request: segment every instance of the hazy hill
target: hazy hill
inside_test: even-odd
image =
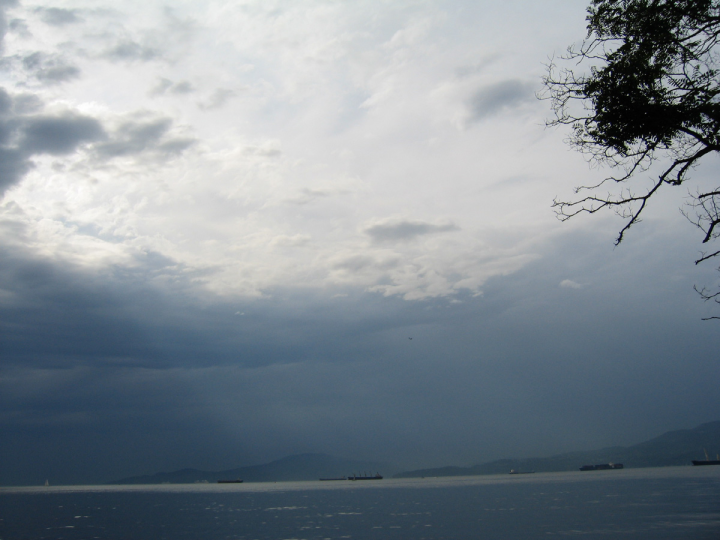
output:
[[[648,441],[629,447],[613,447],[596,450],[572,452],[541,458],[505,459],[464,467],[452,466],[403,472],[395,475],[395,478],[497,474],[507,473],[512,469],[520,471],[550,472],[577,470],[581,465],[613,462],[622,463],[627,467],[652,467],[682,465],[690,465],[692,459],[704,459],[703,449],[707,449],[711,456],[720,453],[720,420],[702,425],[694,429],[668,432]],[[220,479],[242,479],[247,482],[295,481],[317,480],[322,477],[341,477],[356,473],[380,473],[387,477],[394,472],[388,464],[346,460],[322,454],[302,454],[288,457],[265,464],[220,471],[205,471],[189,469],[126,478],[110,483],[115,484],[133,484],[190,483],[206,481],[213,483]]]
[[[713,459],[716,454],[720,452],[720,421],[703,424],[694,429],[668,432],[648,441],[629,447],[611,447],[597,450],[572,452],[543,458],[503,459],[467,467],[447,467],[409,471],[396,474],[395,478],[497,474],[507,473],[512,469],[519,471],[551,472],[577,470],[581,465],[615,462],[631,468],[689,465],[693,459],[704,459],[704,448],[708,451]]]
[[[156,484],[169,483],[173,484],[201,482],[206,481],[214,483],[221,479],[242,479],[247,482],[297,481],[316,480],[322,477],[340,477],[350,475],[354,473],[361,474],[365,472],[374,474],[379,471],[383,475],[390,475],[393,471],[386,465],[378,463],[346,460],[322,454],[302,454],[288,457],[265,464],[220,471],[205,471],[194,469],[186,469],[170,472],[164,472],[150,475],[130,477],[111,482],[111,484]]]

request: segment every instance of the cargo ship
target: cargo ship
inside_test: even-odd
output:
[[[720,455],[716,455],[717,459],[715,460],[710,460],[707,452],[704,448],[705,456],[706,460],[692,460],[692,464],[695,466],[710,465],[720,465]]]
[[[220,484],[242,483],[243,483],[243,480],[241,479],[229,479],[227,480],[218,480],[217,483]]]
[[[350,476],[349,475],[348,480],[353,480],[351,481],[360,480],[379,480],[384,478],[378,473],[375,474],[377,475],[371,476],[366,476],[368,475],[360,476],[356,475]]]
[[[585,465],[579,468],[580,471],[588,471],[603,470],[622,469],[624,468],[623,464],[619,463],[607,463],[605,464],[589,465]]]

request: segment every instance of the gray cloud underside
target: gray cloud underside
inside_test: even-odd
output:
[[[57,264],[19,247],[0,247],[0,430],[0,471],[5,479],[43,481],[47,474],[70,481],[102,481],[138,473],[138,469],[201,467],[197,455],[219,469],[296,452],[319,451],[394,460],[430,459],[435,464],[478,462],[521,452],[527,455],[637,441],[676,423],[680,426],[703,422],[702,412],[717,410],[718,400],[712,373],[717,345],[715,327],[699,324],[694,315],[678,319],[677,313],[688,313],[697,301],[687,295],[687,286],[647,270],[660,262],[651,245],[639,255],[648,259],[629,273],[623,261],[607,262],[603,249],[578,259],[579,248],[594,244],[580,235],[514,275],[490,280],[481,298],[463,297],[460,303],[431,300],[416,304],[346,289],[344,297],[334,298],[332,292],[276,290],[261,300],[192,299],[185,268],[158,254],[139,257],[133,267],[100,273]],[[556,286],[571,271],[596,285],[571,292]],[[22,227],[0,221],[0,234],[22,238]],[[661,293],[662,300],[638,294],[638,284]],[[151,285],[153,276],[175,285],[165,288]],[[30,439],[42,451],[25,458]],[[144,447],[141,457],[131,449]]]
[[[61,56],[57,55],[51,55],[39,52],[35,52],[22,58],[22,64],[26,71],[36,78],[42,83],[49,85],[58,84],[79,78],[81,72],[77,66],[73,65]]]
[[[495,319],[510,340],[516,331],[515,323],[505,327],[507,317],[522,322],[526,338],[554,351],[554,342],[570,342],[579,350],[587,345],[583,327],[614,328],[599,335],[611,347],[628,339],[634,330],[624,326],[631,320],[637,330],[652,315],[657,324],[671,324],[673,310],[660,311],[625,294],[637,280],[647,279],[641,269],[627,276],[628,284],[619,287],[615,273],[624,271],[622,261],[615,262],[611,273],[595,260],[579,261],[572,270],[597,283],[592,289],[576,289],[577,295],[570,296],[558,286],[568,269],[553,262],[562,254],[556,254],[512,276],[491,280],[482,298],[461,297],[465,301],[447,312],[447,300],[424,300],[425,310],[399,299],[352,290],[315,292],[276,289],[260,300],[208,298],[199,303],[190,292],[199,274],[158,253],[139,254],[131,266],[112,268],[104,272],[57,264],[24,248],[1,245],[0,252],[0,348],[3,352],[3,364],[39,368],[91,365],[127,365],[157,369],[184,367],[241,366],[247,368],[308,361],[324,357],[364,359],[370,333],[393,334],[397,329],[442,326],[442,332],[457,332],[469,318],[483,320]],[[13,237],[21,247],[25,233],[23,226],[7,217],[0,224],[0,237]],[[355,271],[375,262],[369,258],[357,257],[343,263]],[[592,317],[578,321],[573,313],[594,307]],[[503,348],[501,337],[488,335],[486,346]],[[572,252],[586,240],[579,238],[562,249]],[[661,279],[654,289],[669,292]],[[350,295],[339,301],[334,298],[336,291]],[[685,303],[695,301],[686,294],[677,295]],[[446,338],[437,342],[438,347],[448,346]],[[538,312],[546,312],[545,318],[537,319]],[[152,282],[173,284],[159,287]],[[623,297],[622,307],[614,305]],[[651,255],[646,265],[655,263]],[[706,326],[692,332],[705,332]],[[613,298],[602,300],[609,292]],[[616,316],[622,310],[622,322]],[[688,325],[697,319],[687,318]]]
[[[26,21],[21,19],[12,19],[7,25],[7,29],[11,30],[15,33],[24,37],[28,37],[31,36]]]
[[[3,42],[5,35],[8,29],[8,23],[5,12],[8,8],[16,6],[18,4],[17,0],[0,0],[0,52],[2,52],[4,47]]]
[[[99,121],[93,118],[75,113],[66,113],[58,116],[46,116],[42,115],[24,119],[20,129],[21,133],[18,148],[20,152],[30,156],[36,154],[62,155],[74,152],[81,144],[104,139],[107,135]]]
[[[162,55],[161,51],[155,47],[141,44],[131,40],[125,40],[115,44],[102,55],[107,59],[114,61],[147,61],[159,59]]]
[[[168,93],[176,95],[180,95],[192,93],[196,90],[189,81],[174,82],[165,78],[161,78],[157,85],[150,91],[150,95],[154,96]]]
[[[112,133],[111,139],[95,146],[95,151],[101,159],[106,159],[146,153],[152,153],[164,156],[177,155],[195,143],[195,139],[188,137],[174,137],[169,135],[173,123],[171,119],[165,117],[151,118],[132,119],[124,122]]]
[[[307,450],[378,459],[427,460],[424,465],[477,462],[521,452],[530,455],[641,440],[674,425],[685,428],[707,419],[720,405],[713,377],[718,340],[715,327],[698,325],[697,303],[686,280],[665,278],[684,275],[681,256],[669,261],[656,257],[665,250],[641,248],[636,263],[609,265],[607,252],[582,256],[594,242],[585,237],[573,238],[512,275],[488,279],[481,298],[459,293],[455,304],[436,298],[413,303],[347,288],[319,291],[274,289],[258,300],[197,296],[201,273],[159,253],[138,254],[132,264],[89,270],[31,252],[32,236],[8,202],[0,216],[0,473],[4,482],[106,481],[128,475],[190,466],[218,470]],[[80,152],[91,165],[116,159],[153,160],[171,158],[194,144],[194,138],[177,134],[172,118],[144,113],[102,120],[74,110],[47,112],[37,95],[11,95],[0,89],[0,194],[23,178],[38,155],[67,156]],[[164,59],[192,33],[192,26],[167,14],[171,41],[141,33],[117,42],[117,34],[105,34],[105,58],[118,63]],[[531,85],[515,78],[480,89],[468,105],[475,121],[534,100]],[[372,224],[363,231],[373,243],[407,242],[459,229],[455,224],[399,220]],[[80,77],[80,71],[63,55],[26,55],[28,74],[47,86]],[[338,263],[337,267],[358,273],[369,267],[391,267],[402,261],[359,255]],[[42,7],[37,16],[52,26],[81,23],[76,11]],[[235,93],[221,88],[199,107],[220,107]],[[172,82],[162,92],[180,95],[193,90],[186,81]],[[17,2],[0,0],[0,39],[9,27],[3,11]],[[248,146],[243,152],[274,157],[279,149]],[[309,241],[298,235],[281,240],[290,246]],[[300,194],[308,200],[328,195],[307,189]],[[89,226],[77,234],[100,235]],[[12,23],[20,33],[23,21]]]
[[[237,95],[236,91],[229,89],[220,88],[215,90],[211,96],[205,101],[198,104],[198,107],[203,110],[210,110],[220,108],[226,104],[230,100]]]
[[[35,12],[40,14],[41,20],[45,23],[52,26],[63,26],[78,23],[82,21],[78,14],[77,10],[57,8],[53,7],[49,8],[43,7],[35,8]]]
[[[18,114],[13,98],[0,88],[0,152],[4,158],[0,164],[0,193],[18,181],[32,166],[31,158],[35,155],[41,154],[60,155],[73,153],[82,144],[105,139],[105,133],[99,121],[95,119],[75,113],[69,112],[59,115],[37,115],[29,116]],[[24,105],[22,100],[19,109]]]
[[[80,74],[80,70],[76,66],[68,65],[62,66],[54,66],[38,70],[35,75],[39,81],[48,84],[57,84],[74,79],[79,78]]]
[[[390,270],[398,266],[402,259],[399,257],[392,257],[382,260],[374,259],[376,258],[360,255],[349,257],[335,264],[334,267],[340,269],[353,273],[357,273],[367,270],[374,270],[385,271]]]
[[[113,62],[139,62],[170,61],[191,42],[195,32],[195,23],[191,20],[184,20],[177,17],[172,8],[166,6],[163,10],[163,24],[149,28],[131,30],[127,28],[120,32],[114,30],[106,33],[104,36],[111,44],[105,48],[100,57]]]
[[[427,235],[460,230],[457,226],[451,223],[440,225],[426,222],[406,220],[402,221],[382,223],[368,227],[364,231],[375,243],[394,242],[403,242],[410,241],[418,237]]]
[[[472,120],[478,121],[490,116],[497,114],[504,110],[510,109],[535,100],[535,85],[529,82],[525,82],[517,79],[511,79],[486,86],[477,91],[471,99],[469,104]]]
[[[104,160],[120,157],[147,155],[165,157],[176,155],[193,145],[195,140],[189,137],[175,136],[171,134],[173,123],[171,119],[163,117],[134,117],[126,120],[113,130],[108,130],[98,119],[71,111],[52,114],[32,114],[43,106],[36,97],[26,95],[12,96],[0,87],[0,195],[21,179],[33,166],[32,157],[43,154],[59,156],[72,154],[86,145],[97,159]]]
[[[195,303],[186,293],[195,274],[159,254],[148,254],[136,260],[137,267],[99,275],[76,268],[63,268],[18,248],[2,247],[0,253],[0,341],[6,368],[12,365],[28,368],[68,368],[86,365],[163,369],[185,367],[234,365],[247,368],[305,361],[325,355],[338,356],[352,342],[361,351],[363,347],[359,333],[365,327],[392,328],[399,309],[409,315],[410,307],[398,301],[393,313],[385,313],[363,322],[371,310],[390,303],[378,295],[372,303],[348,309],[348,305],[331,305],[324,296],[314,299],[301,292],[277,290],[263,302],[215,302],[209,310]],[[6,221],[0,224],[2,233],[22,238],[23,228]],[[164,292],[146,284],[153,278],[174,282],[174,288]],[[416,314],[411,319],[423,320],[429,314]],[[326,326],[326,316],[335,322]]]

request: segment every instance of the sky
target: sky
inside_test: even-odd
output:
[[[559,222],[550,206],[554,198],[572,198],[574,186],[594,184],[612,172],[592,164],[566,144],[567,130],[545,128],[551,105],[539,97],[547,64],[585,36],[585,1],[297,0],[55,1],[0,0],[0,484],[91,483],[188,467],[209,470],[229,469],[308,452],[391,463],[402,469],[456,465],[637,443],[662,433],[719,419],[717,322],[700,320],[719,311],[699,298],[692,287],[718,284],[717,268],[695,264],[703,236],[678,211],[689,195],[686,185],[660,194],[619,247],[612,244],[624,221],[611,213]],[[693,174],[693,186],[713,186],[720,164],[712,155]]]

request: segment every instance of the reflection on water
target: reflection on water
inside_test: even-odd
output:
[[[369,483],[345,482],[311,482],[137,486],[116,486],[0,488],[0,540],[27,538],[100,539],[224,538],[243,539],[456,539],[477,538],[491,540],[579,537],[588,538],[665,539],[717,540],[720,536],[720,468],[677,467],[673,468],[451,478],[386,480]]]

